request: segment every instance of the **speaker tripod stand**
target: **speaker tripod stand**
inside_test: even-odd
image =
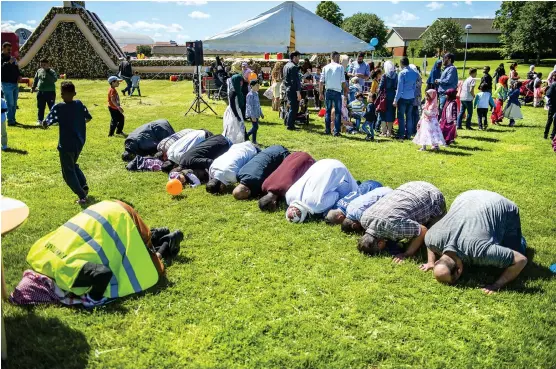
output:
[[[185,117],[192,110],[198,114],[202,113],[209,108],[216,116],[217,114],[203,98],[202,95],[201,79],[200,66],[196,66],[196,72],[198,84],[197,88],[195,92],[196,96],[194,100],[185,114]],[[201,106],[204,104],[204,107]]]

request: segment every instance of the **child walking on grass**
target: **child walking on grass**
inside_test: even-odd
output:
[[[71,81],[64,81],[61,85],[61,95],[63,102],[54,105],[49,114],[42,124],[45,129],[53,124],[59,123],[59,139],[58,148],[63,178],[66,183],[70,188],[78,197],[77,203],[81,205],[86,203],[89,190],[86,179],[77,162],[86,140],[86,123],[92,119],[87,108],[83,104],[80,100],[73,100],[76,94],[75,87]]]
[[[488,113],[488,109],[490,106],[491,112],[495,105],[494,101],[488,89],[489,86],[485,83],[484,83],[479,86],[481,91],[476,95],[474,101],[474,107],[476,108],[478,117],[478,124],[479,130],[486,130],[488,127],[487,117]]]
[[[365,140],[370,141],[374,141],[374,132],[377,118],[375,102],[377,96],[376,93],[371,93],[369,98],[369,102],[367,105],[364,117],[365,117],[365,122],[362,127],[362,129],[367,135]]]
[[[248,131],[246,135],[246,139],[249,140],[252,136],[252,143],[256,145],[258,144],[257,139],[257,133],[259,125],[259,119],[264,117],[261,107],[258,93],[260,86],[258,80],[252,80],[250,83],[251,91],[247,94],[246,103],[246,117],[251,120],[252,124],[252,128]]]
[[[509,127],[515,126],[515,120],[517,119],[521,120],[523,117],[520,107],[522,106],[519,101],[520,89],[522,85],[522,82],[518,81],[512,84],[512,87],[508,93],[508,102],[504,110],[504,117],[510,119]]]
[[[118,77],[114,76],[108,77],[108,83],[110,84],[110,88],[108,94],[108,107],[111,117],[110,128],[108,137],[114,136],[114,133],[125,136],[123,129],[125,122],[124,110],[121,108],[120,103],[119,95],[117,91],[119,84],[122,80]]]
[[[135,71],[134,75],[131,77],[132,87],[130,94],[131,97],[136,89],[137,89],[138,93],[138,96],[141,97],[141,94],[139,84],[140,80],[140,76],[138,71]]]
[[[426,101],[421,118],[418,124],[418,131],[413,140],[414,143],[421,146],[420,151],[425,151],[427,145],[431,145],[433,151],[438,151],[440,145],[445,146],[445,142],[438,120],[438,112],[437,91],[433,89],[426,90]]]

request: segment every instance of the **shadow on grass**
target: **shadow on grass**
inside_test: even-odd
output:
[[[441,150],[435,151],[430,151],[431,153],[439,155],[456,156],[471,156],[472,154],[465,152],[456,151],[452,151],[440,149]]]
[[[448,147],[453,148],[468,151],[492,151],[490,150],[486,150],[480,147],[474,146],[474,147],[462,145],[454,144],[452,144]]]
[[[6,317],[4,322],[6,326],[8,353],[7,365],[11,368],[74,368],[79,369],[87,367],[89,355],[91,349],[84,334],[69,327],[57,318],[49,317],[39,317],[31,311],[27,314],[15,317]]]
[[[10,127],[25,129],[43,129],[42,126],[36,125],[28,125],[19,123]]]
[[[88,199],[86,203],[84,204],[79,204],[81,208],[85,209],[86,208],[95,204],[101,201],[94,196],[88,196],[87,199]]]
[[[12,153],[22,155],[27,155],[28,153],[28,151],[20,149],[12,148],[8,148],[2,151],[5,153]]]
[[[479,136],[466,136],[468,137],[463,137],[461,138],[473,140],[484,142],[486,142],[495,143],[500,141],[499,139],[487,137]],[[495,131],[490,131],[493,132]]]

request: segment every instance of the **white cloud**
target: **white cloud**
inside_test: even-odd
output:
[[[33,25],[37,23],[37,21],[35,20],[27,20],[27,23]]]
[[[157,33],[154,34],[153,37],[154,38],[156,39],[161,37],[163,36],[162,34],[157,32]]]
[[[494,18],[490,15],[477,15],[479,16],[474,16],[471,18],[478,19],[489,19]]]
[[[395,27],[402,26],[408,23],[409,22],[414,21],[419,19],[419,17],[411,13],[404,11],[400,12],[402,13],[393,14],[392,16],[386,16],[385,19],[385,24],[390,27]]]
[[[466,3],[464,4],[468,5],[472,5],[472,1],[468,0],[464,2]]]
[[[183,40],[181,41],[189,40],[191,36],[183,34],[179,34],[174,37],[178,40]]]
[[[186,6],[190,6],[194,5],[195,6],[206,5],[207,3],[207,1],[179,1],[178,0],[177,5]]]
[[[16,23],[15,21],[9,20],[7,21],[2,21],[1,25],[0,27],[2,32],[13,32],[20,28],[29,29],[27,30],[33,31],[36,27],[30,24],[22,23]]]
[[[200,11],[194,11],[191,13],[187,15],[190,17],[196,19],[205,19],[210,17],[210,14],[204,13]]]
[[[391,3],[393,4],[397,4],[401,1],[397,0],[391,0]]]
[[[457,7],[459,6],[459,3],[458,2],[454,2],[453,1],[452,6]]]
[[[445,4],[434,1],[426,5],[426,7],[430,9],[430,11],[433,11],[438,10],[444,7],[444,5]]]
[[[105,22],[106,27],[110,30],[119,31],[119,30],[132,31],[147,31],[151,32],[162,31],[172,33],[177,33],[183,31],[183,27],[181,25],[173,23],[174,24],[168,25],[157,23],[151,23],[143,21],[139,21],[132,24],[126,21],[120,21],[122,20],[113,23],[111,22]]]

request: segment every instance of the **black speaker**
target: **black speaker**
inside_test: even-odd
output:
[[[188,63],[193,66],[203,66],[204,62],[203,49],[202,41],[191,41],[186,43],[187,55]]]

